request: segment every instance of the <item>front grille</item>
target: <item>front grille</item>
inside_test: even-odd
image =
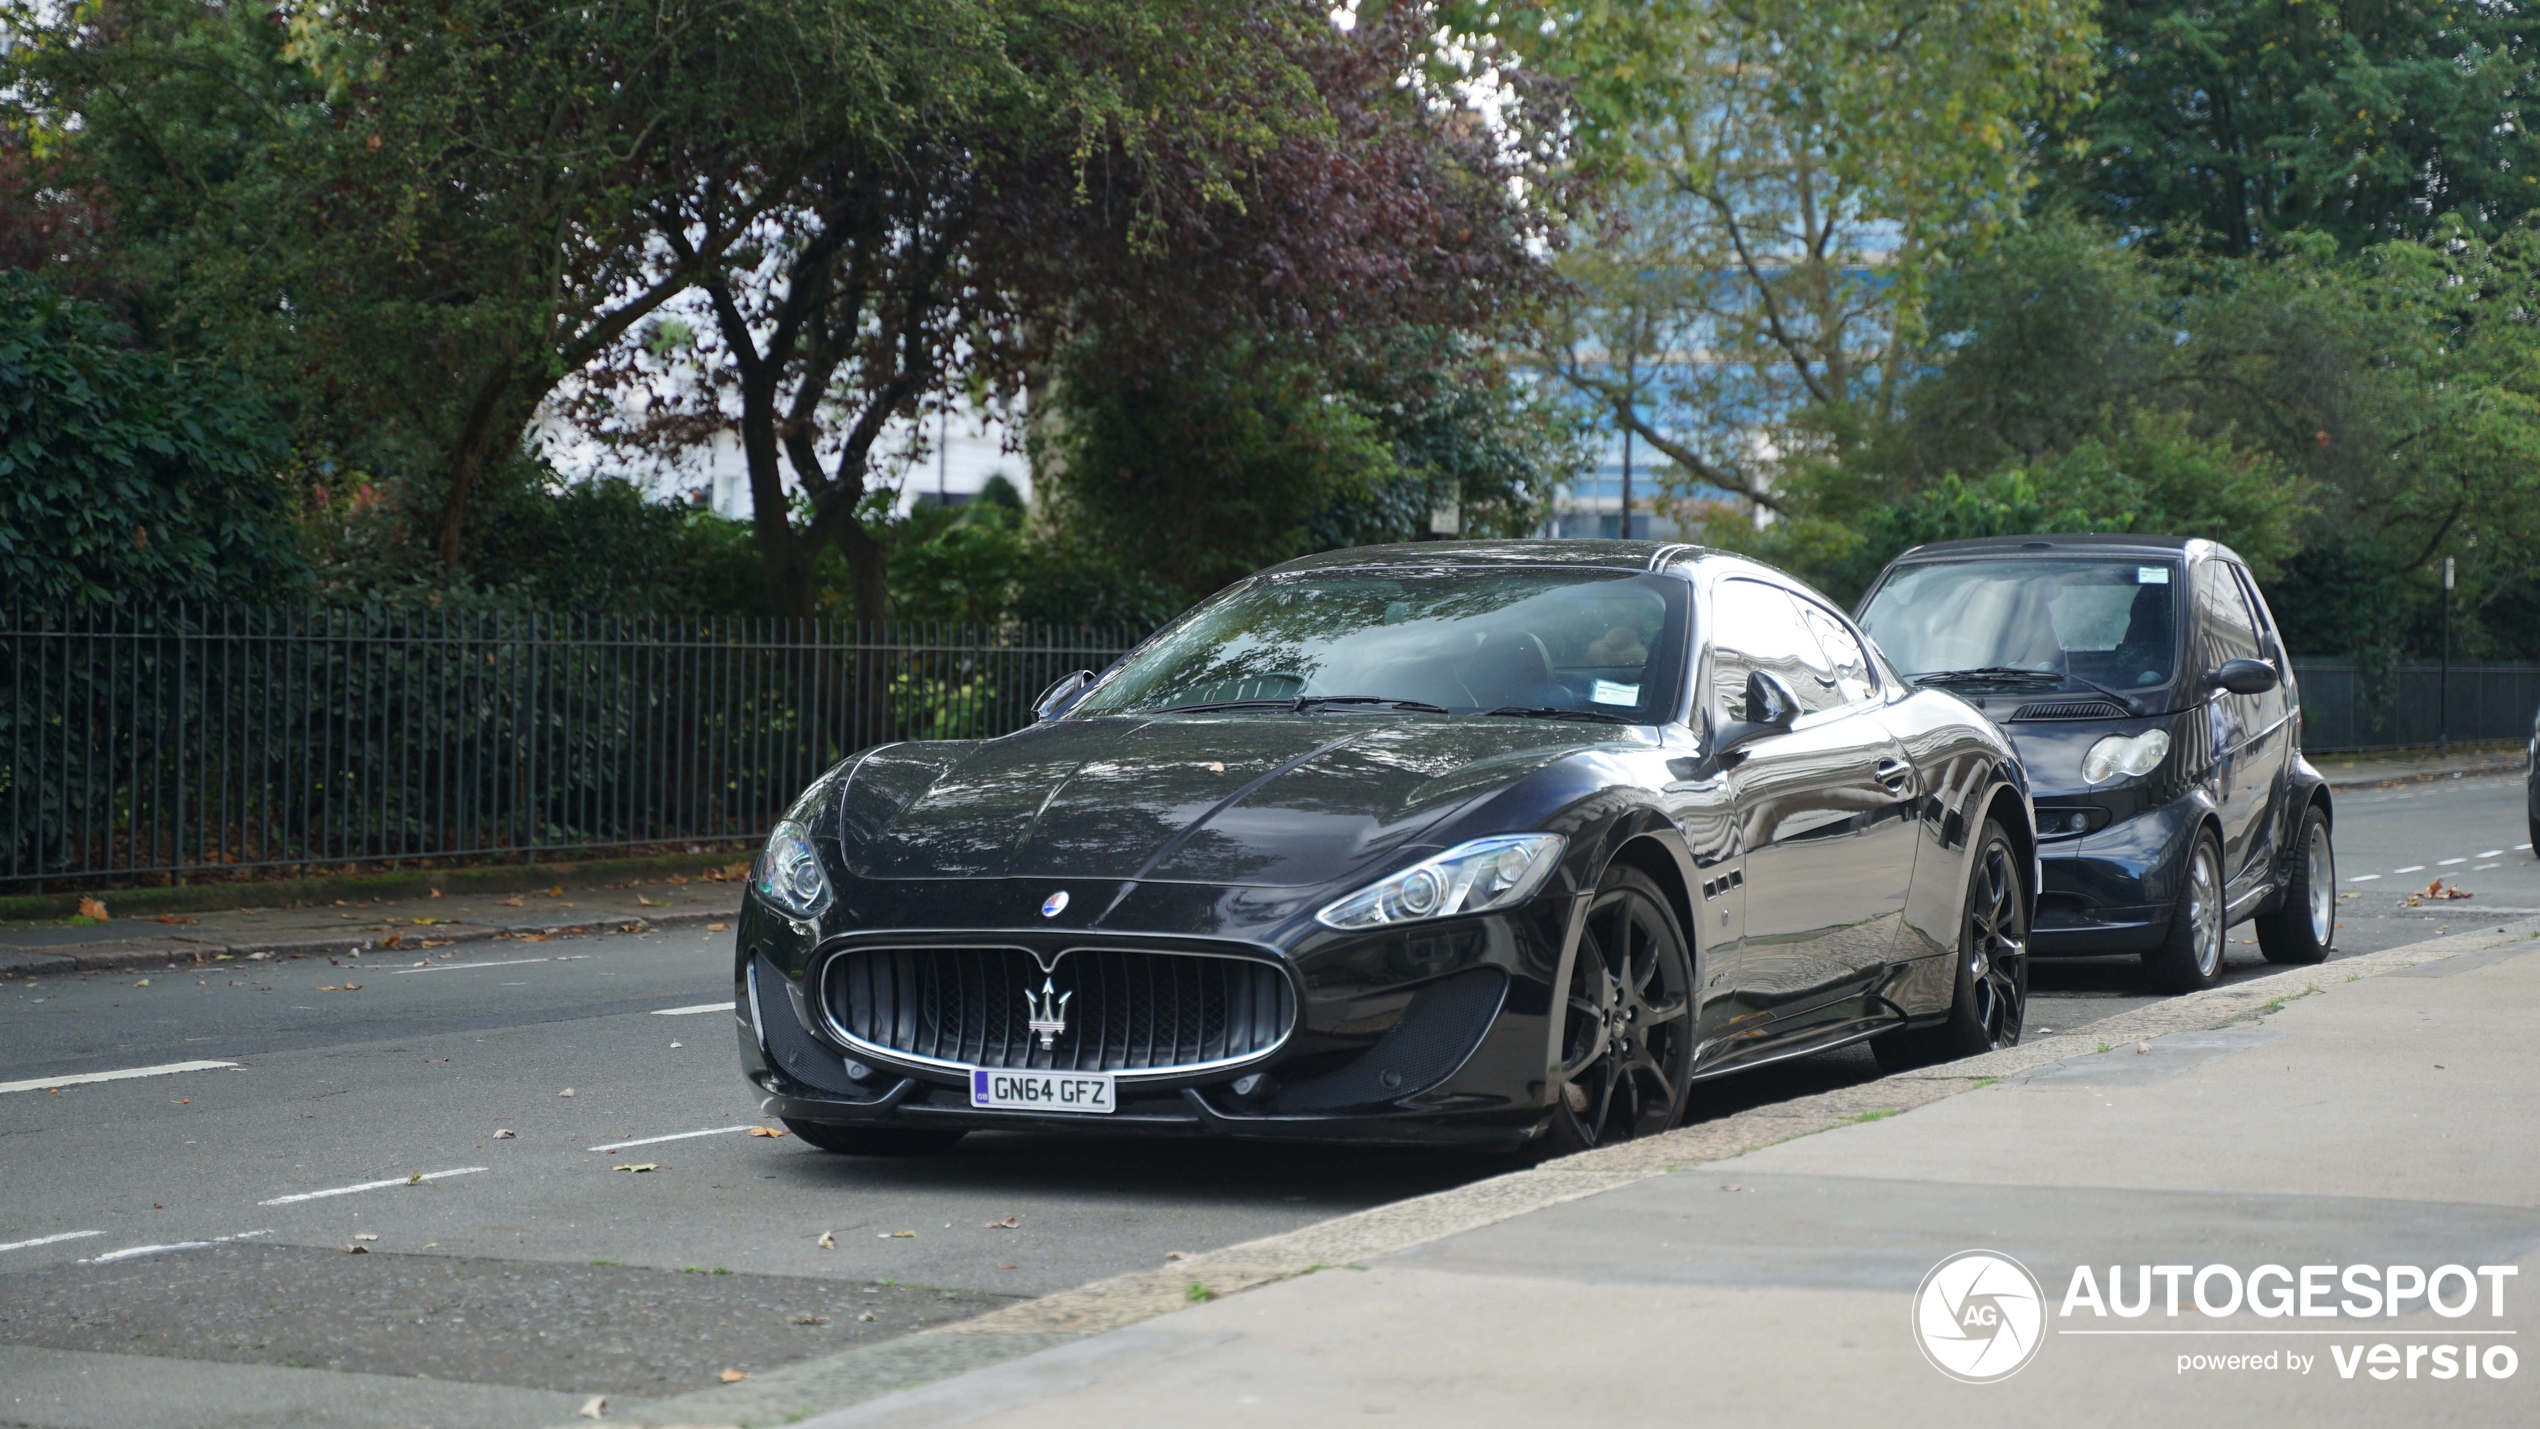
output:
[[[822,984],[829,1015],[840,1029],[874,1048],[961,1066],[1071,1071],[1128,1071],[1197,1067],[1239,1061],[1268,1050],[1284,1039],[1296,1020],[1295,992],[1281,968],[1267,962],[1216,956],[1107,949],[1068,950],[1047,973],[1033,955],[1020,949],[938,947],[853,950],[831,961]],[[1063,1025],[1046,1049],[1032,1027],[1036,1001],[1063,1000]]]
[[[2124,718],[2129,713],[2125,708],[2105,700],[2036,701],[2021,706],[2009,717],[2013,721],[2034,721]]]

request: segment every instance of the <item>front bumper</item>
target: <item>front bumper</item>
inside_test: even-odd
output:
[[[2077,838],[2040,843],[2043,882],[2032,927],[2031,955],[2050,958],[2136,954],[2156,948],[2168,934],[2188,843],[2207,810],[2192,793]]]
[[[823,1013],[817,979],[831,956],[863,944],[904,943],[913,936],[963,944],[1148,946],[1160,951],[1224,950],[1224,941],[1148,933],[1099,935],[1013,927],[823,936],[747,901],[735,965],[741,1062],[769,1114],[803,1121],[924,1128],[1516,1148],[1542,1135],[1550,1108],[1545,1068],[1552,986],[1572,899],[1548,895],[1521,909],[1351,938],[1317,931],[1286,952],[1247,944],[1250,956],[1274,955],[1290,973],[1298,993],[1295,1031],[1260,1059],[1183,1075],[1120,1070],[1116,1112],[1076,1116],[978,1109],[969,1105],[967,1072],[846,1040]]]

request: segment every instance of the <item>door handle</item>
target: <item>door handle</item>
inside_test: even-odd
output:
[[[1914,777],[1913,767],[1904,760],[1888,758],[1880,761],[1875,770],[1875,778],[1893,792],[1905,792],[1910,786]]]

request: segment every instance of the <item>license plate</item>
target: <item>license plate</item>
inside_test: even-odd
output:
[[[1092,1074],[1015,1071],[978,1068],[971,1073],[971,1104],[976,1108],[1090,1114],[1115,1111],[1115,1084],[1111,1074]]]

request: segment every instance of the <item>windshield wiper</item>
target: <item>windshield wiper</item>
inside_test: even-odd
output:
[[[1376,696],[1311,696],[1297,698],[1294,703],[1299,711],[1333,705],[1372,706],[1414,712],[1445,714],[1449,711],[1444,707],[1420,701]]]
[[[2020,681],[2060,685],[2068,680],[2083,685],[2108,697],[2120,705],[2132,709],[2132,701],[2128,696],[2069,671],[2044,671],[2010,667],[1992,666],[1936,672],[1914,677],[1912,682],[1918,685],[1993,684]]]
[[[1573,720],[1632,725],[1635,721],[1627,717],[1591,710],[1538,706],[1502,706],[1486,711],[1486,715]]]
[[[1375,696],[1352,695],[1348,696],[1300,696],[1203,702],[1169,706],[1141,711],[1148,714],[1206,712],[1246,709],[1261,709],[1300,713],[1332,705],[1375,707],[1413,712],[1444,714],[1450,712],[1443,707],[1419,701]]]

